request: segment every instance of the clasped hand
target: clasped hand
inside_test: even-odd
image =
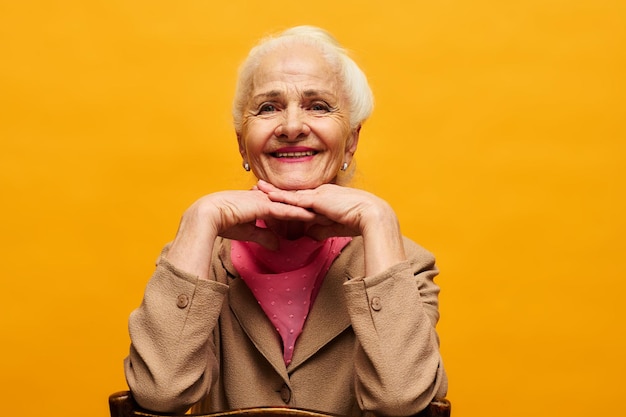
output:
[[[275,248],[277,244],[276,234],[286,235],[295,233],[309,236],[317,240],[321,240],[334,236],[356,236],[362,234],[369,214],[373,221],[378,209],[388,207],[384,201],[367,192],[331,184],[324,184],[314,189],[291,191],[282,190],[260,179],[248,196],[258,200],[258,204],[243,203],[236,212],[230,209],[224,211],[227,215],[222,224],[222,230],[217,234],[232,239],[254,241],[269,248]],[[268,229],[256,227],[255,219],[262,219],[269,225]],[[287,225],[292,226],[286,231]]]
[[[365,240],[376,241],[377,250],[382,247],[386,249],[384,242],[391,240],[400,242],[399,226],[394,212],[385,201],[366,191],[330,184],[324,184],[314,189],[290,191],[280,189],[260,179],[253,189],[245,191],[226,191],[210,194],[199,199],[184,213],[175,239],[170,248],[167,258],[176,265],[202,277],[208,276],[209,259],[215,238],[219,236],[235,240],[252,241],[271,249],[278,249],[278,235],[294,238],[306,235],[318,240],[334,236],[363,236]],[[268,228],[256,226],[257,219],[264,220]]]

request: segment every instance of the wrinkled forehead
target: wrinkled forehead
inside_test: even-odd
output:
[[[294,89],[302,91],[309,90],[327,90],[334,91],[340,96],[341,82],[338,68],[330,62],[324,51],[319,46],[294,42],[280,44],[265,53],[260,59],[252,77],[252,95],[258,94],[266,90]]]

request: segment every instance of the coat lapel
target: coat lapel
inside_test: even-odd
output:
[[[330,268],[305,323],[303,330],[296,343],[293,359],[289,367],[290,372],[304,362],[332,340],[348,328],[351,324],[343,292],[343,284],[351,278],[347,271],[361,272],[363,260],[360,254],[361,245],[355,242],[361,239],[357,238],[347,245]],[[243,280],[239,276],[230,259],[230,242],[224,238],[219,255],[223,265],[231,277],[228,282],[229,288],[230,307],[241,326],[259,351],[287,381],[288,377],[284,362],[280,337],[259,305],[256,299]]]
[[[219,256],[230,277],[228,282],[229,288],[228,294],[229,300],[229,306],[241,327],[260,353],[265,357],[275,370],[287,380],[287,374],[283,358],[280,337],[265,314],[247,285],[239,276],[230,259],[230,241],[224,240]]]
[[[348,328],[351,324],[343,294],[343,284],[346,280],[345,275],[339,270],[333,266],[329,271],[307,318],[303,330],[296,343],[293,359],[288,370],[293,370],[313,355],[320,349]]]
[[[229,291],[230,307],[240,325],[261,354],[270,362],[277,372],[286,377],[286,370],[283,358],[282,350],[282,346],[279,335],[261,308],[250,290],[242,279],[238,278],[231,281]]]

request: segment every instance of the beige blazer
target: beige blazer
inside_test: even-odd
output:
[[[408,260],[374,276],[364,277],[363,246],[361,238],[356,238],[346,246],[329,270],[295,347],[293,359],[287,368],[284,363],[280,338],[254,297],[230,262],[230,241],[220,238],[216,241],[212,263],[212,279],[207,281],[178,270],[161,256],[154,274],[147,286],[142,304],[130,315],[129,328],[132,345],[125,361],[125,372],[129,386],[139,404],[146,408],[158,411],[182,411],[195,404],[194,411],[210,412],[247,407],[285,405],[355,416],[368,412],[383,415],[409,415],[420,411],[435,397],[446,396],[447,381],[441,359],[435,326],[438,320],[438,287],[432,280],[437,274],[433,256],[411,241],[404,239]]]

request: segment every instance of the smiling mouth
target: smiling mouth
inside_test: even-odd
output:
[[[272,154],[274,157],[281,158],[298,158],[312,156],[316,154],[318,152],[311,150],[309,151],[285,152],[276,152]]]

